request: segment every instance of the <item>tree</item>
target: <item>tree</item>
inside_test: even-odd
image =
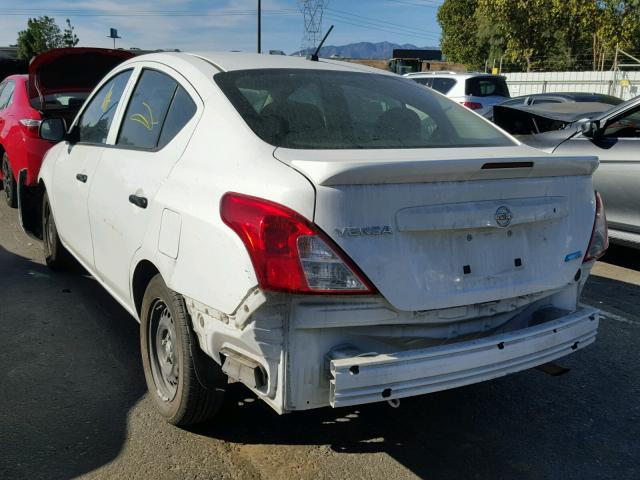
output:
[[[587,67],[597,69],[605,69],[605,59],[611,61],[617,47],[640,55],[640,0],[445,0],[438,12],[438,19],[442,27],[442,50],[449,59],[463,63],[469,68],[478,68],[484,61],[503,58],[529,71],[536,69],[556,70]]]
[[[62,42],[64,46],[69,48],[74,47],[79,43],[79,37],[75,34],[74,29],[69,19],[66,19],[66,27],[63,31],[62,36]]]
[[[51,49],[65,47],[73,47],[80,41],[74,32],[74,28],[69,20],[66,21],[67,26],[63,34],[53,18],[46,16],[41,16],[37,18],[29,18],[27,24],[27,29],[19,32],[17,41],[19,58],[28,60],[34,56]]]
[[[514,62],[522,62],[529,72],[541,61],[540,55],[548,53],[551,48],[557,46],[554,36],[552,5],[553,0],[478,0],[478,6],[476,12],[479,22],[490,22],[495,25],[498,33],[504,39],[505,55],[508,59]]]
[[[464,64],[467,68],[478,69],[483,66],[488,53],[488,47],[486,42],[480,41],[476,34],[478,29],[477,20],[475,13],[477,6],[478,0],[446,0],[437,11],[437,18],[442,30],[441,48],[448,61]]]

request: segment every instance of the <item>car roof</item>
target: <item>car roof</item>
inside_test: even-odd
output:
[[[437,76],[450,77],[460,77],[465,78],[482,77],[505,78],[504,76],[478,72],[466,72],[440,71],[429,71],[425,72],[416,72],[405,74],[405,76],[410,78],[433,77]]]
[[[396,75],[387,71],[359,64],[322,58],[317,61],[308,60],[304,57],[235,52],[160,52],[142,55],[134,58],[130,62],[145,60],[161,62],[179,58],[192,64],[197,67],[200,62],[204,61],[212,65],[218,70],[222,72],[257,69],[306,69],[361,72],[368,73],[390,75]]]

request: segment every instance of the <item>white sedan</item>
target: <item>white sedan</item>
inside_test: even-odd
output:
[[[486,380],[546,363],[592,343],[597,333],[598,311],[577,303],[593,262],[606,249],[606,227],[602,205],[591,184],[598,160],[590,157],[551,157],[523,145],[464,107],[401,77],[346,62],[232,53],[206,54],[160,53],[137,57],[118,66],[98,85],[68,129],[55,117],[41,122],[40,137],[60,141],[45,157],[38,188],[20,190],[21,218],[26,231],[43,239],[47,265],[63,269],[72,255],[140,322],[142,360],[150,393],[161,414],[172,424],[186,425],[211,417],[219,408],[227,381],[241,381],[278,412],[389,401]]]

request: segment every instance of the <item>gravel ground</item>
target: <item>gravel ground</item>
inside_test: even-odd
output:
[[[321,410],[278,416],[240,385],[233,385],[218,419],[188,431],[166,425],[155,412],[147,395],[140,359],[137,323],[90,277],[80,272],[54,275],[43,266],[41,245],[25,236],[18,225],[16,211],[0,205],[0,453],[0,479],[131,478],[382,478],[386,480],[411,478],[640,479],[640,353],[640,252],[616,247],[596,267],[584,294],[583,302],[601,307],[605,313],[597,343],[559,362],[572,370],[564,376],[554,377],[532,370],[489,382],[402,401],[399,410],[382,404],[351,408]]]

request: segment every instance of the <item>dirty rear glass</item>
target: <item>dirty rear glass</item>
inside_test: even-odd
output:
[[[296,69],[263,69],[218,73],[213,78],[253,131],[263,140],[277,147],[304,149],[433,148],[506,146],[515,145],[512,141],[493,126],[465,108],[409,80],[388,75],[351,72]]]

